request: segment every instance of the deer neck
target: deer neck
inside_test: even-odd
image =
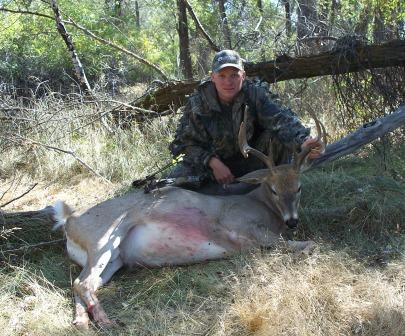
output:
[[[276,206],[272,200],[270,196],[270,192],[267,187],[263,182],[259,187],[248,193],[249,196],[264,204],[268,210],[272,213],[282,221],[282,216],[279,210]]]

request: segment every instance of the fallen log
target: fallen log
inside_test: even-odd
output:
[[[348,49],[344,46],[337,47],[333,50],[316,55],[292,58],[286,55],[281,56],[271,61],[256,63],[245,63],[245,70],[248,77],[258,77],[270,83],[293,79],[330,75],[362,71],[367,69],[393,67],[405,65],[405,41],[401,40],[393,40],[380,45],[364,45],[360,43],[351,45]],[[170,109],[174,110],[184,104],[187,95],[193,92],[198,85],[200,81],[174,81],[160,84],[133,102],[128,104],[133,106],[159,112],[145,117],[153,118],[157,116],[161,113]],[[110,112],[115,113],[132,114],[139,115],[139,111],[131,109],[124,105],[120,105]]]
[[[381,137],[390,132],[402,126],[405,126],[405,105],[403,105],[394,112],[386,116],[365,124],[363,125],[355,131],[349,134],[343,138],[327,146],[324,155],[314,160],[311,167],[314,168],[318,166],[335,160],[339,158],[352,153],[356,151],[366,144],[370,143],[374,140]]]

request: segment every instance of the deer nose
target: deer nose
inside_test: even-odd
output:
[[[291,218],[286,221],[286,225],[287,225],[289,229],[297,229],[299,221],[299,220],[295,218]]]

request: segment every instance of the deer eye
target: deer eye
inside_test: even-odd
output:
[[[270,188],[271,191],[273,195],[277,195],[277,192],[272,188]]]

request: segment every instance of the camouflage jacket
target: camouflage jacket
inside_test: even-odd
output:
[[[207,166],[209,160],[213,155],[223,159],[231,158],[240,153],[238,143],[238,130],[243,119],[244,109],[248,105],[248,116],[246,125],[247,139],[250,144],[264,131],[270,132],[271,137],[276,137],[281,143],[290,147],[294,145],[300,145],[309,134],[309,130],[302,125],[298,118],[291,110],[281,108],[271,100],[267,85],[255,83],[247,80],[243,83],[242,89],[235,99],[231,108],[224,108],[219,104],[215,87],[211,81],[207,80],[199,85],[197,92],[191,95],[183,108],[183,114],[177,129],[175,139],[170,145],[170,150],[174,156],[184,153],[184,162],[193,166],[202,168]]]

